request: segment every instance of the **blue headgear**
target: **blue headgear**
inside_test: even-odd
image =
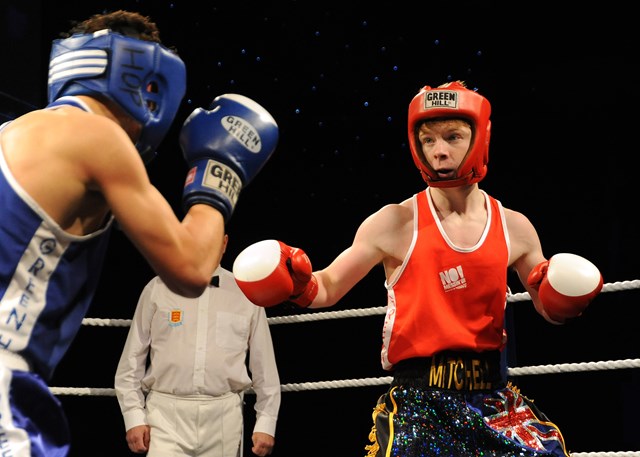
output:
[[[48,86],[48,102],[51,103],[63,96],[83,95],[104,96],[116,103],[142,125],[142,132],[136,146],[146,164],[156,155],[156,149],[172,124],[186,90],[186,71],[184,63],[175,53],[158,43],[132,38],[105,29],[90,34],[77,34],[65,39],[54,40],[50,56]]]

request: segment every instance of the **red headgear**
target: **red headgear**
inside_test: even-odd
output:
[[[483,179],[487,172],[488,154],[491,126],[490,118],[491,106],[487,99],[475,92],[466,88],[463,83],[456,81],[434,88],[427,86],[423,87],[410,103],[408,117],[408,128],[409,144],[413,159],[427,185],[435,187],[454,187],[478,182]],[[423,121],[437,118],[461,118],[470,122],[473,133],[472,144],[463,161],[458,168],[457,178],[441,180],[430,166],[426,162],[418,139],[417,128]]]

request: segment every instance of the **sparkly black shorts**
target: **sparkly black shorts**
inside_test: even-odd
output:
[[[527,398],[514,386],[501,382],[499,366],[490,361],[486,363],[475,354],[471,357],[435,359],[426,363],[422,360],[409,368],[405,366],[394,380],[388,391],[380,397],[373,412],[373,425],[369,438],[370,444],[364,447],[368,452],[367,457],[481,457],[524,457],[545,456],[568,457],[563,437],[557,426],[553,423]]]

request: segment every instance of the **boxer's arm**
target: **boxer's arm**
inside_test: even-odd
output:
[[[589,261],[581,257],[570,254],[558,254],[548,260],[544,257],[538,234],[529,220],[520,213],[505,209],[505,211],[511,244],[511,255],[510,264],[515,270],[532,300],[537,311],[550,323],[561,324],[570,318],[579,316],[587,305],[602,289],[602,278],[597,268]],[[553,263],[550,277],[548,268]]]
[[[534,227],[528,219],[521,213],[505,208],[504,211],[509,235],[510,245],[510,254],[509,265],[517,274],[522,284],[530,296],[537,312],[549,321],[549,320],[539,299],[537,290],[527,283],[527,278],[531,270],[538,264],[546,260],[543,253],[541,244],[537,233]]]
[[[413,217],[412,200],[408,199],[404,203],[386,205],[366,218],[357,229],[351,246],[338,255],[327,267],[313,273],[318,282],[318,295],[309,308],[320,308],[334,305],[343,297],[375,267],[382,266],[388,281],[397,267],[401,265],[411,244],[413,232]]]
[[[99,155],[103,158],[91,163],[91,175],[98,189],[104,196],[120,227],[170,289],[183,296],[196,297],[206,288],[217,265],[217,253],[222,250],[225,230],[223,215],[213,207],[206,205],[194,205],[180,222],[168,202],[150,181],[143,163],[133,144],[127,143],[119,148],[105,138],[104,144],[109,144],[105,153]]]
[[[277,129],[270,120],[268,128],[271,141],[265,146],[256,126],[259,121],[250,119],[252,114],[264,122],[264,113],[251,111],[255,106],[240,97],[246,106],[238,107],[238,97],[231,100],[214,101],[214,105],[225,101],[225,109],[212,106],[212,110],[196,109],[185,123],[181,136],[181,146],[186,157],[192,164],[191,175],[195,169],[203,170],[199,180],[187,181],[184,192],[184,200],[187,213],[182,221],[178,220],[169,204],[150,182],[145,167],[131,142],[120,128],[96,129],[103,136],[91,142],[91,153],[83,152],[92,159],[85,161],[91,185],[105,197],[109,206],[125,233],[171,290],[181,295],[189,297],[199,296],[206,287],[217,264],[217,252],[222,252],[225,222],[233,210],[232,198],[223,190],[211,186],[206,174],[213,169],[208,165],[214,161],[219,167],[226,160],[226,164],[245,184],[251,180],[269,157],[275,146],[274,131],[277,140]],[[236,139],[236,130],[219,126],[232,120],[245,136]],[[95,154],[95,144],[101,144],[100,152]],[[242,145],[240,140],[247,141],[249,145]]]
[[[402,237],[398,230],[406,215],[399,205],[390,205],[370,216],[361,224],[350,247],[345,250],[326,268],[311,273],[311,264],[307,256],[301,249],[292,248],[281,242],[274,240],[266,240],[250,246],[240,253],[234,262],[233,271],[239,285],[251,301],[260,306],[272,306],[285,301],[291,301],[303,307],[320,308],[333,306],[375,266],[381,263],[389,254],[392,244]],[[411,231],[409,227],[409,241]]]
[[[181,223],[168,202],[151,183],[140,155],[129,137],[113,120],[81,111],[68,109],[65,114],[67,122],[61,123],[59,130],[75,127],[75,135],[65,134],[63,139],[53,133],[44,147],[50,147],[47,173],[58,177],[62,187],[50,193],[56,196],[54,205],[48,205],[56,219],[72,234],[87,234],[105,222],[111,212],[120,227],[158,275],[176,292],[188,296],[199,296],[206,287],[216,266],[215,252],[222,250],[224,233],[224,221],[222,215],[213,208],[198,204]]]

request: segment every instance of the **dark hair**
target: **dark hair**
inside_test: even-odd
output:
[[[83,33],[90,33],[104,29],[108,29],[126,36],[142,40],[161,43],[159,30],[156,24],[148,17],[144,16],[139,13],[122,10],[118,10],[109,13],[95,14],[83,21],[75,23],[68,33],[61,35],[64,39],[74,34]]]

